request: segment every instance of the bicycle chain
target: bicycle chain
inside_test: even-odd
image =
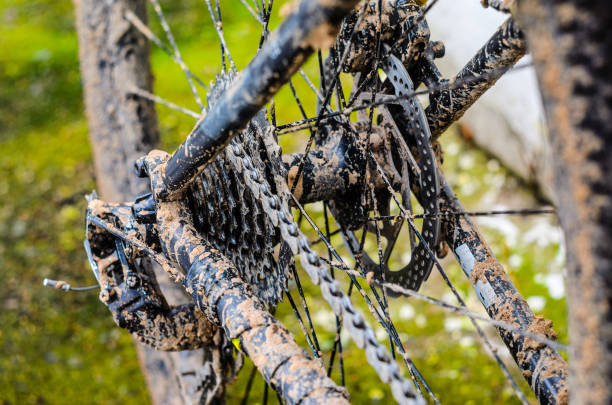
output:
[[[308,240],[301,231],[289,211],[288,204],[289,188],[285,181],[282,182],[279,194],[285,196],[281,198],[271,192],[268,182],[253,165],[250,157],[245,151],[242,145],[234,144],[225,149],[229,152],[226,156],[230,157],[245,183],[254,196],[260,196],[264,210],[272,222],[280,229],[283,239],[288,245],[294,255],[298,255],[302,266],[309,276],[314,284],[319,285],[323,296],[333,309],[335,314],[343,320],[344,327],[348,330],[356,345],[365,351],[367,360],[375,369],[383,382],[390,385],[395,399],[400,403],[404,404],[421,403],[409,382],[402,377],[399,368],[389,355],[385,347],[378,342],[372,330],[359,312],[355,310],[350,300],[336,280],[332,279],[326,267],[324,267],[319,257],[310,247]]]
[[[194,221],[208,240],[233,261],[244,280],[253,286],[257,295],[269,304],[276,304],[282,297],[282,292],[287,289],[287,265],[291,260],[283,260],[283,256],[298,255],[302,266],[314,283],[320,286],[322,295],[330,305],[358,346],[365,351],[367,360],[377,372],[383,382],[389,384],[396,400],[403,404],[421,403],[410,383],[404,379],[397,364],[391,357],[384,346],[377,341],[373,331],[342,290],[340,284],[332,278],[316,253],[311,249],[308,241],[294,220],[289,208],[290,191],[286,181],[286,173],[281,161],[281,150],[274,138],[274,129],[265,118],[265,112],[261,111],[249,124],[246,130],[236,136],[224,150],[201,174],[199,180],[193,183],[188,194],[192,208]],[[227,89],[232,80],[231,76],[219,76],[209,92],[209,104],[213,103],[218,96]],[[275,257],[272,250],[280,244],[280,254]]]

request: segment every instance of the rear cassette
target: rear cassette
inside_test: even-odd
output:
[[[281,165],[268,150],[263,140],[266,133],[271,127],[262,111],[256,115],[244,131],[238,134],[222,152],[202,172],[190,186],[188,196],[195,227],[211,243],[234,263],[241,277],[254,288],[260,298],[269,305],[274,305],[282,299],[282,293],[286,291],[289,275],[286,262],[278,265],[275,251],[280,242],[280,234],[266,213],[261,201],[244,182],[240,173],[242,165],[233,151],[238,150],[248,156],[254,169],[261,174],[263,180],[268,182],[271,192],[275,193],[274,172]],[[229,86],[232,81],[232,76],[218,76],[208,95],[209,109]]]

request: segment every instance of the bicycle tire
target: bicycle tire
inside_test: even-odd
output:
[[[532,2],[518,1],[517,16],[525,27],[531,45],[550,130],[549,134],[555,158],[555,189],[559,196],[559,217],[566,237],[568,302],[570,324],[571,372],[571,403],[609,403],[612,399],[612,342],[611,324],[612,276],[609,270],[612,257],[612,223],[609,216],[612,192],[612,182],[607,174],[612,164],[612,130],[610,124],[612,113],[611,93],[612,73],[609,68],[612,54],[612,40],[608,31],[612,20],[612,11],[608,2],[552,1]]]

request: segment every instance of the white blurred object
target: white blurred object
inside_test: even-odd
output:
[[[506,74],[468,110],[460,122],[472,130],[475,142],[501,160],[503,164],[528,182],[537,184],[540,192],[551,201],[555,201],[552,186],[552,164],[551,154],[546,135],[545,120],[534,69],[528,68]],[[427,17],[431,31],[431,40],[442,40],[446,48],[446,57],[435,61],[445,77],[451,78],[465,65],[509,16],[491,9],[484,9],[477,0],[441,0],[432,8]],[[531,57],[527,54],[518,64],[529,63]]]

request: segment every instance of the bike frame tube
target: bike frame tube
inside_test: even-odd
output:
[[[492,87],[503,74],[520,60],[527,53],[527,45],[523,34],[513,18],[509,18],[493,35],[487,42],[461,70],[451,82],[451,89],[431,93],[430,104],[426,109],[426,113],[432,136],[435,140],[453,123],[460,119],[463,115],[488,89]],[[460,83],[464,81],[466,82],[453,88],[453,83]]]
[[[158,237],[165,254],[179,269],[175,279],[183,284],[184,288],[193,298],[197,308],[202,311],[211,322],[222,327],[230,340],[238,339],[242,350],[248,355],[267,382],[279,393],[286,404],[348,404],[348,395],[345,389],[337,386],[328,376],[321,363],[308,357],[304,351],[295,341],[291,333],[269,312],[250,286],[241,279],[233,263],[199,234],[191,220],[191,212],[188,203],[183,199],[164,201],[157,197],[156,216]],[[159,197],[165,186],[163,182],[166,155],[162,152],[151,152],[146,159],[154,196]]]
[[[165,178],[165,185],[167,194],[179,193],[228,143],[271,98],[316,50],[333,44],[343,19],[357,4],[359,0],[302,0],[293,14],[289,16],[251,62],[240,74],[232,86],[206,115],[200,124],[175,152],[168,163]]]
[[[502,321],[553,339],[555,334],[551,327],[553,323],[543,318],[535,316],[524,299],[517,290],[503,268],[490,249],[469,217],[461,215],[445,221],[447,227],[446,240],[475,291],[478,297],[492,319]],[[567,392],[568,366],[557,351],[548,346],[516,333],[498,329],[500,335],[536,396],[542,405],[566,404],[568,399]],[[448,185],[444,183],[441,192],[444,209],[453,212],[466,212]]]

